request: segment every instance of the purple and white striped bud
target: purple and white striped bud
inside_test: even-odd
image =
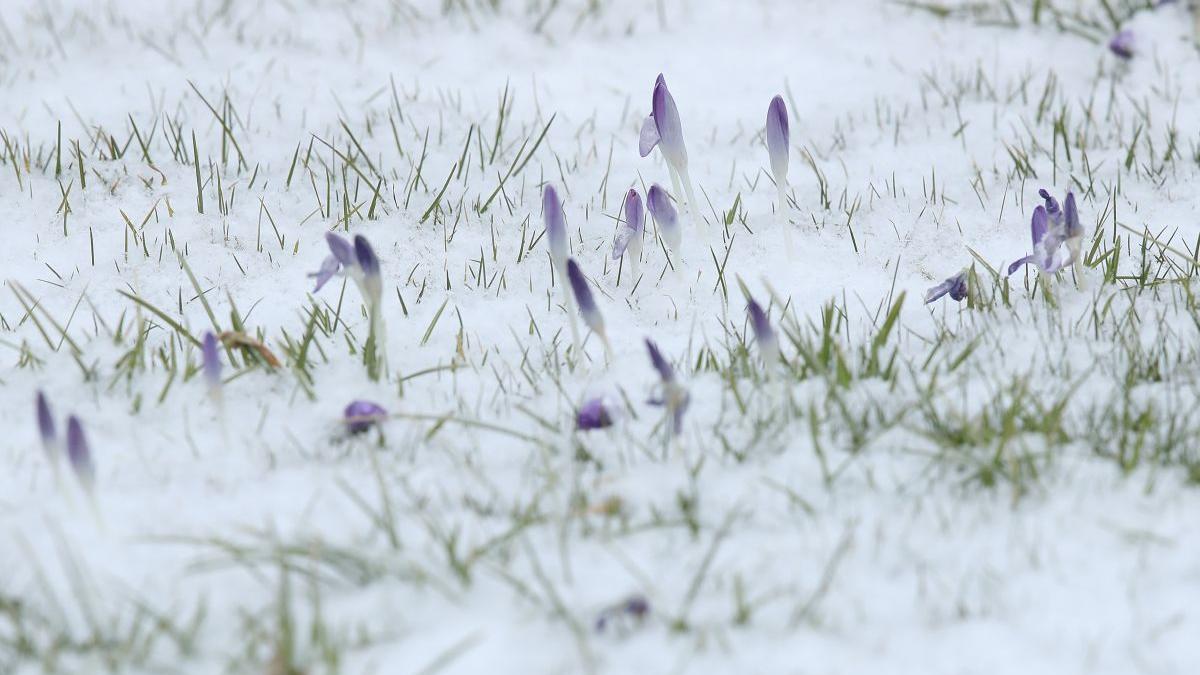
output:
[[[366,299],[372,307],[378,307],[382,297],[382,281],[380,263],[373,248],[365,237],[357,234],[354,239],[354,253],[357,264],[362,273],[362,284]]]
[[[787,110],[784,99],[777,94],[770,102],[767,115],[765,131],[766,140],[773,175],[778,186],[782,189],[787,185],[787,177],[789,161],[790,130]]]
[[[363,400],[356,400],[347,405],[344,411],[343,420],[350,434],[359,434],[367,431],[373,426],[378,424],[387,418],[387,411],[376,403]]]
[[[202,373],[210,394],[213,398],[219,398],[221,390],[221,372],[222,368],[220,360],[217,337],[211,332],[206,332],[203,338],[201,347],[202,357]]]
[[[79,419],[72,414],[68,419],[67,430],[67,453],[70,464],[80,483],[88,490],[92,489],[95,479],[95,469],[90,450]]]
[[[647,195],[647,207],[668,247],[675,253],[679,254],[681,246],[682,236],[681,228],[678,222],[678,214],[671,202],[671,198],[668,192],[656,183],[651,185]]]
[[[673,97],[668,88],[664,77],[660,74],[656,81],[652,97],[652,111],[651,115],[657,135],[657,145],[665,158],[681,175],[686,172],[688,161],[679,112]]]
[[[587,280],[574,258],[569,258],[567,262],[567,274],[572,291],[579,308],[580,315],[587,326],[602,339],[606,339],[604,322],[603,317],[598,308]]]
[[[613,243],[612,260],[619,260],[627,250],[635,273],[641,256],[645,217],[642,201],[640,195],[637,190],[631,188],[627,193],[623,204],[624,222],[617,232]]]
[[[40,439],[47,459],[53,462],[57,461],[58,442],[56,426],[50,407],[43,391],[39,390],[36,396],[36,418]]]
[[[606,405],[603,397],[597,397],[585,401],[578,411],[576,417],[576,430],[585,431],[610,427],[613,423],[613,418]]]
[[[760,354],[766,364],[771,365],[779,360],[779,346],[777,336],[770,323],[766,314],[759,304],[751,297],[747,303],[747,309],[758,346]]]
[[[569,253],[568,241],[562,204],[553,185],[547,184],[543,191],[543,214],[546,234],[552,263],[559,272],[563,272]]]

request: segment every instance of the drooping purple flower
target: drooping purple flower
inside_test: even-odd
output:
[[[656,343],[648,338],[645,340],[652,365],[659,375],[660,379],[661,394],[649,400],[649,404],[664,407],[671,421],[671,435],[678,435],[682,430],[683,417],[690,403],[690,397],[687,391],[678,383],[673,369],[663,356]]]
[[[787,184],[787,178],[789,159],[790,130],[789,126],[788,113],[784,100],[781,96],[777,95],[770,102],[767,115],[765,133],[772,171],[776,182],[781,188]]]
[[[377,307],[382,298],[382,281],[380,263],[373,248],[363,235],[356,235],[354,239],[354,253],[357,264],[362,273],[362,285],[369,304],[373,307]]]
[[[90,490],[94,484],[95,470],[90,450],[79,419],[72,414],[68,419],[67,430],[67,451],[69,462],[79,481],[85,488]]]
[[[307,276],[316,278],[316,286],[313,292],[317,292],[344,267],[356,280],[360,275],[354,247],[351,243],[336,233],[327,232],[325,238],[331,254],[324,259],[319,270]]]
[[[626,250],[629,250],[631,260],[635,265],[641,256],[642,238],[644,229],[645,215],[640,195],[636,189],[631,188],[627,193],[623,204],[624,222],[618,231],[613,242],[612,260],[619,260]]]
[[[967,270],[965,269],[951,277],[931,288],[926,292],[925,299],[925,304],[929,304],[948,294],[954,301],[962,301],[966,296],[968,291],[967,278]]]
[[[576,417],[576,429],[583,431],[612,427],[613,419],[602,396],[586,400],[578,411]]]
[[[569,252],[567,236],[562,204],[553,185],[547,183],[543,191],[543,215],[546,235],[552,262],[559,273],[563,272]]]
[[[36,417],[40,439],[47,458],[56,462],[58,443],[56,425],[46,397],[43,391],[38,390],[36,397]]]
[[[203,338],[201,347],[202,357],[202,374],[210,392],[215,395],[220,391],[221,383],[221,372],[222,368],[219,354],[217,337],[211,332],[206,332]]]
[[[778,360],[779,354],[779,346],[776,334],[770,323],[766,314],[759,304],[751,297],[747,303],[747,309],[760,353],[765,363],[772,364]]]
[[[1108,44],[1109,50],[1115,55],[1123,60],[1130,60],[1134,54],[1135,46],[1135,37],[1133,31],[1129,29],[1122,29],[1113,36]]]
[[[681,245],[682,233],[678,221],[678,214],[671,202],[671,198],[668,192],[655,182],[650,188],[647,194],[647,207],[668,247],[675,253],[679,253]]]
[[[345,407],[343,421],[351,434],[357,434],[365,432],[375,425],[381,422],[387,418],[387,411],[376,403],[363,400],[355,400]]]
[[[585,324],[595,333],[603,339],[606,339],[604,320],[596,304],[587,280],[574,258],[569,258],[567,264],[567,272],[570,285],[579,308],[580,314]]]

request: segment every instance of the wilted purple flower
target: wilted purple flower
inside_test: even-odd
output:
[[[543,191],[543,215],[546,235],[552,262],[558,272],[562,274],[569,252],[568,243],[562,204],[553,185],[547,183]]]
[[[1031,230],[1033,242],[1033,253],[1011,264],[1007,272],[1011,274],[1023,265],[1032,264],[1038,267],[1044,274],[1052,274],[1063,268],[1079,261],[1083,233],[1083,229],[1079,219],[1076,202],[1072,192],[1068,192],[1065,209],[1060,207],[1059,202],[1044,188],[1038,191],[1045,202],[1045,206],[1040,206],[1035,209],[1031,222]],[[1064,260],[1059,259],[1058,251],[1065,242],[1068,248],[1068,257]]]
[[[578,411],[576,417],[576,429],[585,431],[610,427],[613,423],[612,417],[608,410],[602,397],[597,397],[585,401]]]
[[[747,303],[747,309],[760,353],[765,363],[772,364],[779,359],[779,348],[777,336],[770,323],[766,314],[759,304],[751,297]]]
[[[68,418],[67,431],[67,453],[70,464],[80,482],[85,488],[90,490],[94,484],[95,470],[89,447],[79,420],[76,416],[72,415]]]
[[[358,266],[353,245],[342,237],[332,232],[327,232],[325,238],[331,254],[325,258],[319,270],[307,276],[316,278],[316,286],[313,292],[317,292],[334,276],[344,267],[354,276],[358,277]]]
[[[647,207],[668,247],[677,255],[680,251],[682,236],[677,213],[666,190],[654,182],[647,193]]]
[[[648,338],[645,341],[652,364],[660,377],[661,395],[650,400],[649,404],[664,407],[671,419],[671,434],[678,435],[682,430],[682,420],[690,402],[690,397],[687,391],[677,382],[673,368],[663,356],[656,343]]]
[[[211,395],[215,396],[219,395],[221,384],[221,364],[219,354],[217,337],[211,332],[206,332],[203,338],[201,350],[202,354],[202,373]]]
[[[964,270],[931,288],[926,292],[925,299],[925,304],[931,303],[948,294],[954,301],[962,301],[966,296],[968,291],[967,278],[967,269]]]
[[[649,603],[643,595],[636,594],[615,605],[606,608],[600,612],[595,623],[595,631],[604,632],[610,623],[642,622],[649,613]]]
[[[387,418],[387,411],[377,404],[369,401],[361,400],[355,400],[345,408],[343,420],[351,434],[358,434],[366,431],[376,424]]]
[[[574,258],[569,258],[567,262],[567,274],[572,291],[578,305],[581,317],[586,325],[605,342],[606,349],[608,345],[603,317],[596,304],[586,278]]]
[[[1133,32],[1128,29],[1121,30],[1112,37],[1108,45],[1109,50],[1115,55],[1124,60],[1130,60],[1134,54],[1134,49],[1135,37]]]
[[[613,242],[612,260],[619,260],[626,250],[629,251],[631,263],[635,271],[641,255],[645,216],[640,195],[636,189],[631,188],[627,193],[623,204],[624,222],[618,231]]]
[[[777,95],[771,100],[768,110],[765,131],[766,139],[772,170],[776,183],[782,189],[787,183],[789,156],[790,132],[787,108],[782,97]]]
[[[55,421],[43,391],[39,390],[36,396],[36,416],[39,434],[46,455],[52,462],[56,460],[56,454],[58,443]]]

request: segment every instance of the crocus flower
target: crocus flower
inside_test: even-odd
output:
[[[610,623],[641,622],[649,614],[649,604],[645,597],[639,594],[631,596],[619,603],[606,608],[599,613],[595,623],[595,631],[604,632]]]
[[[1115,55],[1123,60],[1130,60],[1134,54],[1134,33],[1128,29],[1121,30],[1112,37],[1108,45],[1109,50]]]
[[[954,301],[962,301],[966,296],[968,291],[967,278],[967,269],[962,270],[962,271],[931,288],[926,292],[925,299],[925,304],[931,303],[948,294]]]
[[[1008,275],[1012,274],[1023,265],[1033,264],[1044,274],[1054,274],[1060,267],[1056,261],[1056,254],[1062,242],[1062,238],[1058,232],[1052,232],[1049,227],[1050,221],[1046,207],[1038,206],[1034,211],[1031,221],[1031,231],[1033,247],[1033,252],[1029,255],[1015,261],[1008,267]]]
[[[678,435],[682,430],[682,420],[690,402],[690,397],[687,391],[678,383],[673,369],[664,357],[656,344],[648,338],[645,341],[652,365],[659,375],[661,388],[661,396],[653,398],[648,402],[652,405],[661,406],[665,408],[671,420],[671,434]]]
[[[623,204],[624,216],[624,222],[618,231],[613,242],[612,260],[617,261],[628,250],[631,266],[635,277],[640,262],[645,218],[641,196],[637,190],[631,188],[627,193]]]
[[[584,431],[612,427],[613,419],[602,397],[597,397],[585,401],[579,409],[576,416],[576,429]]]
[[[1064,266],[1074,264],[1076,268],[1077,277],[1081,271],[1082,259],[1081,253],[1084,230],[1080,222],[1075,198],[1072,192],[1068,192],[1064,207],[1064,218],[1065,238],[1064,242],[1068,249],[1069,254],[1068,259]]]
[[[751,297],[747,303],[747,309],[760,354],[766,364],[773,364],[779,359],[779,346],[777,336],[770,323],[766,314],[759,304]]]
[[[569,258],[567,262],[567,273],[572,291],[579,308],[580,315],[587,326],[604,341],[606,349],[611,350],[606,335],[603,317],[596,304],[586,278],[574,258]]]
[[[331,232],[327,232],[325,238],[331,254],[325,258],[319,270],[307,276],[316,278],[316,286],[313,292],[317,292],[334,276],[345,267],[348,274],[357,281],[361,276],[353,245],[338,234]]]
[[[382,298],[382,280],[379,260],[368,240],[363,235],[356,235],[354,239],[354,249],[355,259],[362,274],[362,289],[369,306],[378,306]]]
[[[660,74],[656,80],[652,96],[652,108],[650,116],[643,122],[640,136],[639,149],[642,156],[646,156],[657,146],[667,162],[678,191],[680,181],[686,190],[689,208],[696,203],[688,169],[688,160],[678,108],[666,84],[664,76]]]
[[[1039,194],[1045,202],[1045,206],[1040,206],[1035,209],[1031,223],[1031,227],[1034,249],[1032,254],[1016,261],[1011,264],[1007,273],[1011,274],[1024,264],[1034,264],[1045,274],[1052,274],[1065,267],[1074,264],[1079,265],[1083,234],[1083,228],[1080,222],[1075,198],[1072,192],[1068,192],[1065,202],[1065,208],[1060,207],[1059,203],[1046,189],[1040,189]],[[1069,252],[1065,259],[1060,259],[1059,249],[1065,242]]]
[[[355,400],[345,407],[343,420],[351,434],[358,434],[366,431],[376,424],[387,418],[387,411],[374,402],[362,400]]]
[[[664,188],[656,183],[651,185],[647,195],[647,206],[664,240],[673,253],[679,255],[681,245],[682,235],[678,220],[677,213],[671,202],[671,197]]]
[[[206,332],[202,341],[202,373],[209,390],[210,396],[216,398],[220,396],[221,386],[221,366],[218,348],[218,342],[216,336],[211,332]]]
[[[67,431],[67,453],[70,464],[80,482],[86,489],[90,490],[94,484],[95,470],[89,447],[80,422],[76,416],[72,415],[68,418]]]
[[[546,236],[548,243],[552,263],[560,275],[565,272],[566,261],[569,255],[569,249],[562,204],[553,185],[547,184],[543,191],[543,214]]]
[[[790,133],[787,108],[782,97],[777,94],[770,102],[767,115],[765,131],[766,141],[773,175],[777,184],[782,191],[787,184],[787,179],[789,156]]]
[[[40,389],[36,396],[36,416],[39,434],[44,451],[48,459],[52,462],[56,462],[58,445],[56,426],[53,416],[44,393]]]

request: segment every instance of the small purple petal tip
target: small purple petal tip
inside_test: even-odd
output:
[[[602,398],[598,397],[585,401],[578,411],[576,417],[576,430],[585,431],[606,428],[612,426],[613,420]]]
[[[345,407],[343,421],[351,434],[359,434],[365,432],[375,425],[387,418],[387,411],[376,403],[363,400],[355,400]]]

